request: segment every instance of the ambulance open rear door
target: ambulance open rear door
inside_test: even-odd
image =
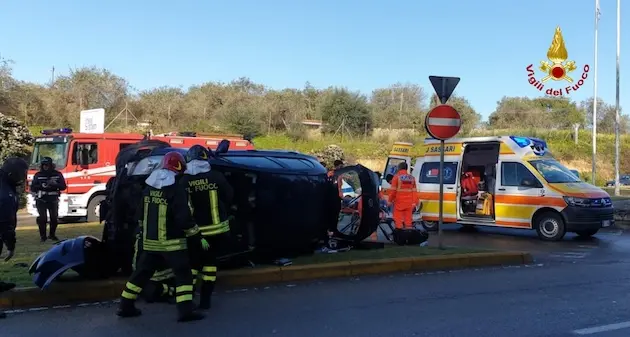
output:
[[[386,195],[391,186],[388,181],[395,175],[398,169],[398,165],[403,162],[406,162],[409,168],[411,168],[411,154],[410,154],[413,144],[405,142],[395,142],[389,155],[386,163],[384,171],[382,172],[381,187],[382,192]]]

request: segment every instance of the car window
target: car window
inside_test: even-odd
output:
[[[537,180],[536,178],[523,164],[515,162],[503,162],[501,165],[501,182],[502,186],[520,186],[522,180],[526,178],[536,182]]]
[[[439,162],[428,162],[423,164],[421,169],[420,176],[420,183],[435,184],[439,184]],[[458,164],[457,162],[445,162],[443,170],[443,180],[444,184],[455,184]]]
[[[132,176],[141,175],[148,175],[161,163],[163,156],[150,156],[143,159],[137,162],[127,164],[128,175]]]

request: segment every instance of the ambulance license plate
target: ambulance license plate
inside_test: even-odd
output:
[[[602,223],[602,227],[609,227],[611,224],[610,220],[603,220]]]

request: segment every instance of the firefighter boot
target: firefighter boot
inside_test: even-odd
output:
[[[199,309],[206,310],[211,308],[211,299],[214,288],[214,282],[204,282],[201,287],[200,292],[200,296]]]
[[[142,314],[141,310],[140,310],[135,307],[135,301],[133,300],[128,299],[124,298],[121,298],[119,308],[116,314],[120,317],[125,318],[136,317],[141,315]]]
[[[177,303],[178,317],[177,322],[184,322],[197,321],[206,318],[204,314],[194,311],[194,306],[192,301],[186,301]]]

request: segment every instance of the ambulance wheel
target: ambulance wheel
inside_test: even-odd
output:
[[[427,232],[437,231],[439,226],[438,227],[438,222],[432,221],[422,221],[422,226]]]
[[[559,214],[555,212],[546,212],[537,216],[535,220],[535,227],[539,238],[545,241],[558,241],[562,239],[566,233],[565,225],[563,220]]]
[[[107,198],[106,197],[105,195],[97,195],[92,198],[88,204],[87,211],[87,221],[90,222],[96,222],[100,221],[100,203]]]

